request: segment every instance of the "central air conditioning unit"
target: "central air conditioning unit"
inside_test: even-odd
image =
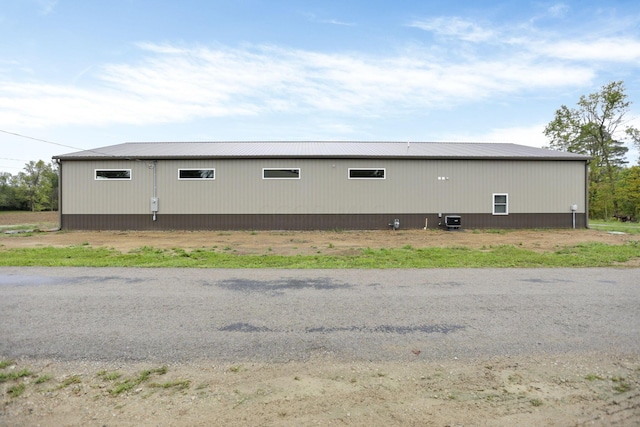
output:
[[[453,230],[462,228],[461,227],[461,216],[457,215],[448,215],[446,216],[445,217],[445,225],[448,230]]]

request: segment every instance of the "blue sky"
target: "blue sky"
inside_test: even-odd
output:
[[[301,140],[345,140],[510,142],[535,146],[547,144],[542,131],[561,105],[574,106],[581,95],[591,94],[610,81],[624,80],[630,101],[636,101],[626,119],[640,129],[640,4],[636,1],[368,1],[146,0],[2,0],[0,7],[0,131],[0,170],[16,174],[28,160],[50,160],[53,155],[133,141]],[[62,146],[17,136],[13,133],[53,142]]]

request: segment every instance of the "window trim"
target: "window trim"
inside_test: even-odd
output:
[[[178,171],[178,180],[185,181],[211,181],[216,179],[216,175],[215,168],[179,168]],[[196,178],[182,178],[181,175],[181,171],[200,171],[202,170],[209,170],[213,171],[213,177],[211,178],[202,178],[204,177]]]
[[[132,178],[132,169],[105,169],[99,168],[101,169],[94,169],[94,180],[97,181],[130,181]],[[102,177],[98,177],[98,172],[100,171],[108,172],[111,171],[127,171],[129,176],[128,178],[114,178]]]
[[[492,198],[492,215],[509,215],[509,197],[508,193],[493,193]],[[496,200],[496,196],[504,196],[505,198],[505,202],[503,203],[497,203]],[[496,212],[496,206],[504,206],[505,208],[505,212]]]
[[[262,168],[262,179],[265,180],[297,180],[301,179],[301,168],[297,167],[270,167],[266,168]],[[265,171],[269,171],[267,170],[284,171],[288,171],[297,170],[298,172],[298,176],[296,177],[265,177]]]
[[[366,168],[359,167],[357,168],[348,168],[348,179],[351,180],[386,180],[387,175],[386,174],[386,168],[381,167],[375,168],[370,167]],[[351,171],[354,170],[382,170],[383,172],[383,177],[352,177],[351,175]]]

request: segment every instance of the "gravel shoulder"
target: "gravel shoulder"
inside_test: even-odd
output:
[[[18,360],[15,369],[26,367],[40,375],[48,374],[52,378],[36,386],[31,378],[23,395],[13,398],[3,395],[0,405],[0,424],[6,426],[62,425],[67,426],[195,426],[228,425],[294,426],[305,425],[392,426],[637,426],[640,419],[640,361],[636,355],[580,353],[556,356],[498,357],[477,360],[417,361],[406,363],[347,363],[330,359],[317,359],[304,363],[294,362],[270,364],[255,363],[233,364],[200,363],[169,364],[165,375],[152,375],[150,379],[121,394],[111,392],[125,379],[139,377],[141,372],[160,367],[146,363],[64,362],[46,360]],[[118,380],[105,379],[106,374],[122,374]]]

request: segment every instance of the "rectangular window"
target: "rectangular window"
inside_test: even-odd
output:
[[[263,168],[263,179],[300,179],[300,169],[298,168],[283,169],[267,168]]]
[[[178,180],[215,180],[215,169],[179,169],[179,173]]]
[[[131,180],[131,169],[95,169],[95,180]]]
[[[508,215],[508,194],[501,193],[503,194],[493,194],[493,215]]]
[[[386,175],[386,171],[384,168],[372,169],[348,168],[348,175],[349,179],[385,179]]]

